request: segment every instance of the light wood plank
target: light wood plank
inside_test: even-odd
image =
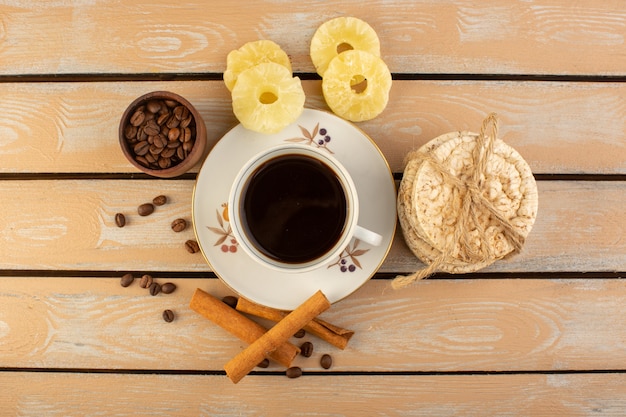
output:
[[[620,280],[613,279],[499,280],[468,279],[464,280],[427,280],[401,290],[392,290],[389,280],[371,280],[349,297],[335,304],[321,316],[331,323],[356,331],[346,349],[340,350],[311,335],[291,341],[297,345],[309,339],[315,346],[312,358],[297,357],[293,364],[307,371],[323,371],[319,364],[320,356],[326,352],[334,358],[332,370],[346,372],[363,371],[428,372],[457,371],[466,372],[594,370],[623,370],[626,362],[625,339],[626,290]],[[0,368],[121,369],[218,371],[246,345],[187,307],[195,289],[200,288],[220,298],[231,293],[218,279],[174,279],[178,287],[175,293],[153,297],[136,283],[128,288],[120,287],[118,278],[48,278],[0,277]],[[165,308],[173,310],[177,316],[173,323],[165,323],[160,315]],[[283,371],[284,367],[274,363],[268,370]],[[164,276],[157,281],[170,281]]]
[[[618,83],[507,82],[449,81],[395,81],[388,107],[382,115],[370,121],[358,124],[378,145],[395,173],[403,171],[403,159],[409,151],[444,133],[457,130],[477,131],[487,114],[494,111],[500,115],[500,136],[522,154],[535,173],[577,173],[626,174],[626,108],[624,101],[626,86]],[[237,122],[233,115],[228,91],[221,81],[194,82],[64,83],[0,83],[0,168],[0,173],[75,172],[138,172],[125,159],[119,148],[117,134],[120,117],[127,105],[138,96],[149,91],[165,89],[179,93],[191,101],[199,110],[207,126],[210,147]],[[326,109],[319,81],[304,81],[308,107]]]
[[[594,416],[623,416],[626,411],[625,374],[521,375],[364,376],[305,376],[291,381],[281,376],[249,376],[236,386],[222,376],[56,374],[6,373],[0,379],[0,388],[4,396],[0,400],[0,411],[4,415],[34,416],[55,415],[71,416],[100,415],[131,416],[258,416],[262,415],[281,416],[305,415],[310,416],[451,416],[476,417],[503,416],[511,417]]]
[[[572,4],[568,0],[536,1],[500,0],[482,4],[470,0],[424,1],[344,1],[340,8],[330,8],[326,2],[260,1],[225,2],[194,0],[172,6],[170,1],[154,0],[122,4],[113,1],[68,3],[60,2],[45,3],[10,0],[0,5],[0,74],[91,73],[220,72],[224,70],[227,53],[248,41],[265,38],[278,42],[291,56],[295,71],[314,71],[309,56],[309,43],[317,27],[325,21],[336,16],[353,15],[368,21],[382,38],[382,53],[392,71],[410,73],[463,73],[570,74],[625,75],[626,57],[623,52],[626,15],[621,0],[602,1],[586,0]]]
[[[0,180],[0,193],[5,221],[0,227],[0,268],[4,269],[204,271],[210,270],[200,253],[190,254],[184,249],[184,242],[195,237],[191,227],[180,233],[174,233],[169,226],[178,216],[191,222],[191,202],[194,180]],[[622,237],[626,228],[626,217],[622,214],[626,202],[626,182],[539,181],[539,215],[521,254],[495,263],[486,270],[494,272],[591,271],[626,271],[626,254]],[[408,249],[398,228],[394,244],[380,272],[412,272],[423,266]],[[160,194],[166,194],[171,202],[148,217],[141,217],[136,214],[137,206]],[[117,212],[126,213],[128,222],[125,228],[118,228],[113,221]]]

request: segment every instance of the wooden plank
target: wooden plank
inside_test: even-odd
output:
[[[4,219],[11,219],[0,226],[0,269],[95,270],[210,271],[200,253],[190,254],[184,249],[184,241],[195,238],[191,227],[180,233],[174,233],[169,226],[178,217],[191,221],[192,180],[0,180]],[[492,265],[486,270],[501,272],[588,271],[626,271],[626,254],[622,239],[626,225],[623,208],[626,204],[626,182],[539,181],[539,215],[522,253]],[[423,266],[408,249],[398,228],[397,238],[380,272],[412,272]],[[138,206],[161,193],[170,197],[170,204],[160,207],[149,217],[141,217],[136,214]],[[113,221],[117,212],[126,213],[128,222],[124,228],[118,228]]]
[[[306,376],[290,381],[283,376],[249,376],[236,386],[223,376],[70,374],[62,373],[4,373],[0,379],[0,410],[3,415],[40,416],[55,413],[66,417],[92,415],[140,416],[209,416],[254,415],[289,416],[297,415],[318,416],[456,416],[477,417],[500,416],[516,417],[581,416],[623,416],[626,411],[625,374],[505,375],[378,376]]]
[[[424,1],[416,3],[410,0],[389,2],[367,1],[344,1],[341,8],[333,9],[323,2],[251,1],[224,2],[192,0],[172,7],[170,1],[154,0],[121,4],[112,1],[71,3],[27,3],[11,0],[0,5],[0,74],[145,73],[199,73],[224,71],[227,53],[248,41],[265,38],[278,42],[291,56],[295,71],[314,72],[309,55],[309,43],[317,27],[330,18],[352,14],[369,22],[382,38],[382,54],[393,72],[410,73],[586,74],[601,75],[625,75],[626,57],[623,51],[626,15],[621,0],[602,1],[584,0],[572,5],[568,0],[536,1],[500,0],[482,4],[470,0]]]
[[[626,327],[622,319],[626,313],[626,290],[619,279],[497,280],[469,279],[465,280],[427,280],[401,290],[392,290],[389,280],[371,280],[349,297],[335,304],[320,317],[356,332],[346,349],[340,350],[312,335],[290,340],[297,345],[310,340],[314,345],[313,357],[297,357],[293,364],[309,372],[323,372],[318,360],[326,352],[333,357],[333,370],[344,372],[459,372],[624,370]],[[246,345],[187,307],[195,289],[200,288],[220,298],[231,293],[218,279],[180,279],[156,278],[160,282],[174,281],[178,287],[174,293],[152,296],[137,283],[127,288],[120,287],[118,278],[74,278],[2,277],[0,282],[0,368],[27,368],[117,370],[193,370],[201,372],[217,372]],[[177,318],[171,323],[164,322],[161,316],[165,308],[173,310]],[[282,372],[283,366],[273,363],[268,370]]]
[[[500,136],[520,152],[536,173],[626,174],[626,127],[623,122],[626,117],[626,84],[611,83],[433,81],[395,81],[388,107],[382,115],[370,121],[358,124],[378,144],[394,172],[402,172],[404,155],[435,137],[454,130],[478,131],[487,114],[494,111],[500,115]],[[232,113],[229,93],[221,81],[199,81],[195,82],[61,83],[0,83],[0,168],[0,173],[79,172],[138,172],[125,159],[119,148],[117,133],[120,118],[127,105],[138,96],[149,91],[165,89],[179,93],[188,99],[198,108],[207,126],[210,147],[237,122]],[[304,81],[308,107],[326,109],[319,81]]]

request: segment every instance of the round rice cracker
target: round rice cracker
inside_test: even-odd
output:
[[[469,233],[471,243],[476,251],[480,249],[480,235],[484,234],[494,256],[481,262],[467,261],[473,259],[467,254],[462,252],[459,243],[453,242],[455,229],[456,213],[460,209],[465,191],[444,182],[443,176],[436,171],[431,164],[422,162],[415,173],[411,191],[412,213],[408,220],[424,244],[417,244],[421,252],[427,252],[426,256],[433,259],[453,244],[454,250],[441,269],[468,272],[480,269],[502,258],[513,251],[513,246],[505,237],[501,226],[487,213],[481,213],[478,218],[478,228],[474,224]],[[522,236],[527,237],[535,221],[538,207],[538,194],[536,184],[530,168],[524,159],[511,147],[499,139],[495,139],[493,153],[486,165],[486,175],[480,177],[485,191],[482,195],[494,205]],[[472,172],[473,160],[472,155],[479,134],[468,132],[452,132],[434,139],[423,146],[418,152],[428,153],[456,178],[465,181]]]
[[[400,226],[403,232],[403,236],[407,245],[416,257],[426,264],[430,264],[436,259],[440,257],[442,253],[426,242],[420,232],[420,228],[415,226],[417,222],[414,221],[416,217],[413,211],[412,193],[413,185],[418,170],[422,163],[421,159],[413,159],[408,162],[403,174],[403,178],[399,187],[397,201],[397,207]],[[454,258],[449,257],[445,261],[439,268],[442,271],[452,273],[462,273],[473,272],[484,267],[489,263],[485,262],[478,264],[469,264]]]

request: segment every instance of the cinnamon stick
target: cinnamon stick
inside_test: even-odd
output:
[[[255,367],[268,353],[272,352],[287,341],[295,332],[302,328],[314,318],[322,312],[330,307],[330,303],[321,290],[317,292],[294,310],[288,314],[279,322],[227,363],[224,368],[229,378],[236,384]]]
[[[350,339],[354,334],[354,331],[341,328],[316,317],[309,323],[302,328],[307,331],[317,336],[331,344],[341,349],[345,349]],[[277,322],[283,319],[288,313],[288,312],[260,305],[239,297],[236,307],[237,310],[247,314]]]
[[[190,308],[250,345],[268,331],[264,327],[253,321],[218,299],[197,288],[190,302]],[[289,367],[294,358],[299,354],[300,350],[297,346],[287,342],[276,344],[276,348],[268,355],[268,357],[285,366]],[[261,357],[257,363],[261,362],[264,357]]]

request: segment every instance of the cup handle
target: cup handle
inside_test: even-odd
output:
[[[364,242],[373,246],[379,246],[382,242],[382,236],[379,234],[369,230],[357,225],[354,233],[354,237]]]

